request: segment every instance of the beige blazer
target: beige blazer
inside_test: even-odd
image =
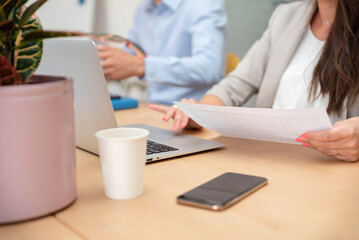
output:
[[[258,93],[256,107],[267,108],[272,107],[281,78],[302,39],[314,13],[317,8],[317,4],[316,0],[304,0],[280,5],[274,12],[269,22],[268,28],[263,34],[260,40],[256,41],[236,68],[235,70],[230,73],[219,83],[211,88],[206,94],[211,94],[220,98],[227,106],[240,106],[248,100],[253,94]],[[350,109],[344,109],[348,118],[354,116],[359,116],[359,98],[358,96],[355,106]]]

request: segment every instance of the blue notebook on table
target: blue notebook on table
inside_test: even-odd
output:
[[[112,105],[114,110],[119,110],[133,108],[137,108],[138,106],[138,100],[131,98],[125,97],[121,97],[119,98],[111,98]]]

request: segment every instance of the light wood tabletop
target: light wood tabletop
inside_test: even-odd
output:
[[[76,150],[78,195],[77,200],[69,207],[51,216],[19,224],[0,226],[0,239],[45,239],[44,236],[50,236],[46,239],[137,239],[262,239],[321,239],[325,240],[352,239],[359,239],[359,210],[357,206],[359,202],[359,163],[340,162],[308,148],[296,145],[222,137],[208,130],[184,131],[184,133],[215,140],[227,145],[222,149],[185,156],[146,165],[145,174],[145,189],[142,196],[129,200],[112,200],[105,197],[101,173],[99,157],[79,149]],[[180,205],[175,202],[177,196],[225,172],[234,172],[262,176],[268,178],[268,184],[223,212],[218,212]],[[171,123],[161,122],[162,115],[148,110],[144,103],[136,109],[117,111],[116,116],[119,124],[144,123],[170,129]],[[64,234],[57,238],[48,234],[49,228],[53,235],[57,233]]]
[[[47,240],[51,239],[56,240],[79,240],[84,239],[70,229],[65,225],[58,221],[53,215],[45,217],[20,223],[0,226],[0,239],[3,240]]]

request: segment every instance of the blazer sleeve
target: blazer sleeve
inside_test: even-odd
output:
[[[267,68],[269,57],[271,51],[272,27],[275,23],[277,14],[280,10],[281,6],[279,6],[272,15],[267,28],[260,39],[255,42],[240,63],[238,64],[236,68],[217,84],[212,87],[205,95],[214,95],[221,99],[226,106],[240,106],[246,102],[253,94],[257,93]]]

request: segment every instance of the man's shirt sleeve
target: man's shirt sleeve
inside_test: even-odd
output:
[[[147,56],[145,60],[145,77],[149,82],[180,86],[195,87],[209,86],[218,82],[224,75],[226,51],[226,28],[227,20],[224,1],[220,0],[205,0],[202,5],[198,9],[193,19],[189,30],[191,34],[192,56],[186,57],[169,57]],[[135,41],[136,30],[134,28],[131,38]]]

